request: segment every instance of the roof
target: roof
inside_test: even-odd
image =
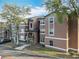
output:
[[[46,17],[56,12],[54,11],[52,12],[51,12],[45,16],[43,17]]]
[[[45,17],[43,16],[37,16],[29,18],[30,21],[42,19]]]

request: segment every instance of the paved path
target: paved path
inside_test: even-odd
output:
[[[33,54],[29,51],[24,52],[22,51],[14,50],[10,48],[3,46],[5,45],[0,45],[0,56],[2,56],[2,59],[58,59],[56,58],[53,57],[53,58],[43,55],[37,55]]]
[[[37,55],[32,53],[31,51],[27,50],[26,52],[24,51],[15,50],[7,47],[4,46],[6,45],[0,45],[0,56],[2,56],[2,59],[65,59],[65,58],[61,58],[51,57],[44,55]],[[79,59],[79,58],[66,58],[68,59]]]
[[[4,50],[2,54],[3,58],[4,59],[53,59],[47,56],[44,56],[36,55],[25,53],[21,51],[15,51],[11,50],[13,51],[9,50]],[[53,58],[56,59],[58,58]]]

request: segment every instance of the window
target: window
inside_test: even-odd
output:
[[[32,28],[32,23],[30,23],[30,27]]]
[[[41,40],[41,42],[44,42],[44,37],[42,37]]]
[[[52,45],[53,47],[53,41],[49,41],[51,47]]]
[[[48,17],[48,35],[53,36],[54,34],[54,17],[50,17],[49,19]]]
[[[45,40],[45,35],[40,35],[40,42],[44,42]]]
[[[53,18],[50,18],[50,23],[53,23]]]
[[[54,33],[50,31],[50,34],[52,34]]]
[[[42,23],[45,24],[44,20]]]
[[[22,35],[21,34],[20,39],[24,39],[24,36]]]
[[[32,22],[30,22],[29,27],[31,29],[33,29],[33,25]]]
[[[45,21],[44,20],[40,20],[40,24],[45,24]]]
[[[24,29],[21,29],[21,32],[24,32]]]
[[[40,31],[40,33],[45,33],[45,31]]]
[[[40,29],[45,29],[45,27],[46,26],[42,25],[41,24]]]
[[[50,35],[54,34],[54,29],[50,29]]]
[[[25,35],[27,36],[27,32]]]

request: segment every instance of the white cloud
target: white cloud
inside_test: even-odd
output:
[[[31,15],[26,16],[28,17],[32,17],[36,16],[45,15],[48,13],[46,10],[45,6],[41,6],[43,7],[39,7],[31,8],[31,13],[30,11]]]

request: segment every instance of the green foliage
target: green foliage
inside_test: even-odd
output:
[[[64,16],[62,12],[57,12],[56,14],[57,20],[59,23],[63,23]]]
[[[60,9],[61,3],[61,1],[59,0],[47,0],[45,3],[48,10],[50,11],[54,9],[57,10],[59,7]]]
[[[6,24],[4,24],[0,23],[0,28],[6,28],[7,27]]]
[[[77,52],[73,50],[69,49],[69,51],[68,51],[71,56],[75,55]]]
[[[55,12],[58,20],[58,22],[62,23],[66,14],[66,16],[73,14],[73,15],[77,15],[78,17],[79,10],[79,6],[77,5],[77,1],[75,0],[69,0],[66,2],[64,2],[68,4],[64,5],[65,4],[61,1],[63,0],[45,0],[45,4],[47,8],[48,11],[49,9],[49,12]]]
[[[2,17],[3,18],[8,20],[8,23],[13,23],[17,25],[19,25],[19,23],[25,20],[26,19],[24,19],[21,17],[19,16],[23,16],[23,17],[27,15],[28,13],[29,15],[30,10],[31,9],[27,7],[27,8],[22,7],[22,8],[15,5],[11,5],[5,4],[3,10],[4,11],[0,14]]]
[[[19,39],[18,40],[19,35],[18,37],[19,28],[19,24],[22,22],[27,23],[26,20],[28,19],[24,18],[24,17],[29,14],[30,10],[30,8],[26,7],[28,8],[22,7],[20,7],[15,5],[11,5],[5,4],[2,12],[0,15],[2,18],[7,20],[7,24],[5,25],[10,25],[14,24],[16,27],[17,28],[13,31],[11,29],[11,33],[12,32],[16,32],[17,37],[16,40],[17,42],[15,43],[17,43]],[[11,26],[11,28],[12,28],[12,27]]]

